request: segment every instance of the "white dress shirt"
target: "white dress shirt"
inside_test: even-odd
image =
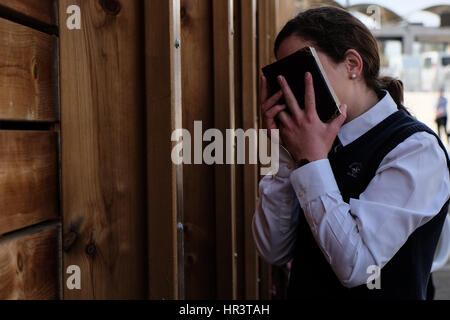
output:
[[[271,264],[282,265],[293,259],[293,250],[296,238],[297,219],[301,206],[316,241],[342,284],[347,287],[355,287],[366,283],[369,275],[367,271],[368,266],[375,265],[381,268],[394,256],[416,229],[431,220],[440,210],[450,196],[450,179],[445,154],[434,136],[426,132],[419,132],[412,135],[392,150],[382,161],[375,175],[364,192],[360,194],[359,199],[350,199],[349,204],[343,201],[328,159],[312,162],[294,171],[295,162],[283,147],[280,151],[280,169],[276,175],[263,177],[259,186],[259,198],[256,211],[253,218],[252,230],[257,249],[263,258]],[[365,113],[342,126],[338,134],[341,143],[345,147],[399,109],[388,92],[382,100]]]

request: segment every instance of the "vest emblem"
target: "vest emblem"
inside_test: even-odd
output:
[[[356,179],[361,171],[362,167],[362,163],[358,162],[354,162],[356,163],[352,163],[348,168],[349,170],[346,174]]]

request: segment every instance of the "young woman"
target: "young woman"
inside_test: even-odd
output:
[[[342,115],[328,123],[321,122],[316,113],[313,81],[310,74],[305,75],[305,101],[296,101],[286,80],[279,78],[282,90],[269,98],[266,79],[261,79],[261,111],[266,129],[279,129],[281,143],[280,168],[277,174],[262,179],[259,190],[260,199],[253,220],[253,235],[259,252],[270,264],[283,265],[293,259],[289,282],[288,298],[328,297],[337,299],[375,298],[425,299],[433,257],[447,212],[450,193],[449,162],[444,146],[433,131],[409,115],[402,103],[403,95],[401,81],[379,77],[380,59],[376,40],[362,23],[346,11],[332,7],[322,7],[301,13],[287,24],[276,39],[275,53],[278,60],[306,46],[315,46],[328,78],[342,104]],[[276,104],[283,95],[287,105]],[[373,283],[375,288],[366,284]]]
[[[438,102],[436,108],[436,119],[435,119],[437,126],[437,131],[439,135],[440,138],[441,136],[441,126],[445,132],[445,136],[449,142],[449,134],[447,130],[447,98],[445,98],[445,89],[444,87],[440,89],[439,94]]]

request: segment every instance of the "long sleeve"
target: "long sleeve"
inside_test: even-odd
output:
[[[266,176],[260,181],[259,188],[259,197],[256,210],[253,217],[252,230],[256,247],[261,256],[270,264],[281,265],[287,263],[291,259],[292,253],[291,253],[296,237],[296,226],[295,222],[299,209],[299,204],[289,178],[294,168],[294,161],[285,149],[281,146],[280,151],[280,164],[279,169],[276,175]]]
[[[397,252],[416,229],[432,219],[439,211],[450,195],[449,176],[445,154],[438,144],[435,137],[425,132],[420,132],[413,135],[400,144],[384,158],[373,179],[358,199],[350,199],[349,204],[343,201],[328,159],[313,162],[292,172],[290,179],[306,218],[316,240],[334,271],[344,286],[353,287],[364,284],[367,280],[367,268],[373,264],[382,268]]]

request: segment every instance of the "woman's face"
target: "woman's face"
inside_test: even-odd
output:
[[[347,97],[349,90],[345,90],[349,84],[349,75],[345,63],[336,63],[329,57],[318,49],[316,48],[319,57],[329,81],[341,103],[347,103],[348,99]],[[301,37],[293,35],[288,37],[284,40],[282,42],[277,52],[277,60],[281,59],[307,46],[315,46],[309,41],[304,41]]]

